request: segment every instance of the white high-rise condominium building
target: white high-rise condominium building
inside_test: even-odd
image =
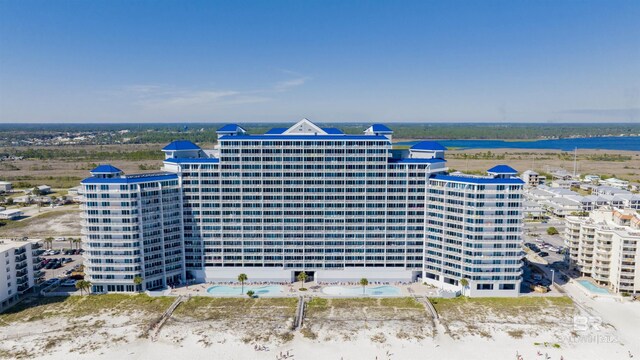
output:
[[[570,252],[570,262],[579,269],[582,275],[592,277],[597,283],[608,287],[614,292],[631,294],[640,292],[640,281],[636,280],[640,277],[640,216],[635,210],[606,207],[590,213],[589,217],[582,217],[570,216],[566,217],[565,242]]]
[[[83,180],[83,244],[87,279],[93,284],[93,292],[119,292],[166,287],[171,284],[176,284],[185,279],[184,250],[182,215],[182,198],[177,175],[166,173],[125,176],[119,169],[109,165],[101,165],[91,171],[92,177]],[[143,282],[137,286],[135,277],[140,277]]]
[[[40,273],[37,268],[40,267],[36,264],[39,259],[35,251],[40,247],[39,243],[24,241],[0,240],[0,311],[1,311],[15,304],[25,292],[32,288]]]
[[[522,202],[522,180],[515,178],[516,172],[507,166],[498,166],[483,177],[446,175],[445,147],[433,142],[421,142],[406,150],[392,150],[392,130],[383,125],[372,125],[361,135],[348,135],[335,128],[322,128],[304,118],[289,128],[275,128],[262,135],[251,135],[239,125],[228,125],[218,130],[218,142],[214,150],[204,150],[189,141],[176,141],[165,147],[164,174],[125,176],[119,170],[108,167],[95,169],[91,178],[83,180],[86,199],[86,224],[87,262],[90,268],[95,260],[102,276],[110,276],[111,283],[102,283],[90,273],[92,283],[101,291],[130,291],[134,276],[144,277],[143,288],[161,287],[169,282],[184,281],[187,276],[203,281],[231,280],[245,272],[251,280],[293,280],[301,270],[318,281],[370,279],[382,281],[423,279],[439,286],[459,290],[461,277],[469,279],[468,293],[473,296],[512,296],[518,294],[521,268]],[[183,250],[182,268],[169,280],[161,273],[152,284],[146,266],[147,220],[141,218],[130,225],[121,223],[119,201],[132,211],[142,205],[132,197],[103,205],[116,212],[94,217],[108,208],[101,209],[102,196],[120,195],[123,191],[139,197],[139,183],[150,183],[176,190],[175,211],[170,219],[179,235],[170,243]],[[126,228],[132,238],[119,240],[128,244],[131,264],[118,262],[118,267],[102,263],[110,246],[122,246],[105,237],[104,226],[120,233]],[[158,241],[168,241],[166,230],[155,235]],[[120,223],[116,228],[104,224],[107,219]],[[156,191],[146,195],[149,202],[159,196]],[[156,270],[166,266],[159,261]],[[130,270],[120,273],[123,266]]]

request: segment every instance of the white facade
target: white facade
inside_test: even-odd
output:
[[[33,287],[38,274],[34,267],[37,267],[36,262],[38,258],[34,251],[40,247],[37,243],[18,241],[4,240],[0,240],[0,311],[4,310],[17,302],[23,294]]]
[[[640,217],[635,210],[609,208],[593,211],[588,218],[570,216],[566,218],[565,242],[570,252],[571,263],[579,269],[583,275],[592,277],[597,283],[608,286],[613,292],[640,293],[640,273]]]
[[[184,254],[181,209],[181,193],[178,180],[175,174],[147,174],[135,176],[125,176],[120,173],[109,175],[94,173],[93,177],[83,180],[83,216],[82,229],[86,279],[92,283],[94,292],[128,292],[165,287],[185,281]],[[135,283],[138,276],[143,282],[139,285]]]
[[[12,184],[11,182],[1,181],[0,182],[0,193],[13,191],[12,190]]]
[[[459,280],[464,277],[469,279],[472,296],[517,296],[520,284],[522,213],[522,180],[499,174],[489,177],[448,177],[443,148],[438,144],[423,142],[410,149],[407,157],[392,157],[391,130],[378,124],[368,128],[363,135],[347,135],[334,128],[322,128],[305,119],[290,127],[273,129],[262,135],[250,135],[238,125],[227,125],[219,131],[218,144],[213,151],[195,149],[192,143],[180,141],[165,146],[164,170],[175,177],[181,196],[179,208],[184,252],[184,268],[189,276],[202,281],[234,281],[240,273],[246,273],[252,281],[269,280],[292,281],[301,270],[319,281],[356,280],[366,276],[370,281],[413,280],[420,278],[440,286],[460,289]],[[94,191],[99,208],[102,196],[113,191],[110,184],[127,177],[120,175],[102,179],[89,178],[83,181],[85,198]],[[105,228],[85,228],[86,235],[108,243],[102,236]],[[89,252],[87,261],[97,260],[105,254]],[[135,225],[144,226],[147,221],[141,220]],[[96,188],[87,187],[95,181]]]
[[[541,176],[536,172],[532,170],[526,170],[526,171],[522,173],[521,178],[525,183],[527,186],[531,187],[535,187],[541,184]]]
[[[23,216],[23,212],[19,210],[15,209],[10,209],[6,210],[0,211],[0,219],[10,220],[14,220],[18,218]]]

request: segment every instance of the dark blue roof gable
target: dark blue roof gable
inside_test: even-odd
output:
[[[196,150],[200,150],[201,148],[192,142],[187,140],[178,140],[172,142],[166,146],[161,150],[166,151],[173,151]]]
[[[239,131],[242,132],[246,132],[246,130],[238,125],[236,124],[228,124],[215,131],[218,133],[235,133]]]
[[[106,178],[92,177],[81,180],[81,184],[131,184],[148,182],[157,181],[170,180],[174,180],[178,178],[176,174],[167,174],[150,174],[147,176],[136,176],[126,177]]]
[[[219,163],[219,159],[217,158],[174,158],[172,159],[168,159],[164,160],[164,162],[175,163],[179,164],[186,163],[195,163],[193,164],[200,163]]]
[[[284,133],[287,129],[288,128],[273,128],[264,133],[266,134],[264,135],[276,135]]]
[[[123,171],[109,164],[103,164],[105,165],[100,165],[90,171],[90,173],[95,174],[107,174],[120,173]]]
[[[517,174],[517,170],[516,170],[511,167],[507,165],[497,165],[487,171],[488,173],[505,174]]]
[[[446,162],[446,160],[437,158],[426,159],[418,158],[403,158],[395,159],[391,158],[387,161],[390,163],[409,164],[431,164],[442,163]]]
[[[518,178],[486,178],[470,177],[447,175],[437,175],[432,178],[438,180],[442,180],[460,182],[464,183],[481,184],[524,184],[524,181]]]
[[[411,147],[411,150],[422,150],[439,151],[443,151],[447,150],[446,147],[445,147],[440,144],[436,142],[430,141],[423,141],[416,144]]]
[[[344,134],[343,131],[337,128],[321,128],[329,135],[337,135]]]
[[[382,124],[374,124],[370,127],[372,127],[373,132],[384,133],[393,133],[393,131],[389,128],[386,126]]]
[[[253,141],[262,140],[266,141],[289,140],[306,140],[310,141],[321,140],[323,141],[328,140],[351,140],[366,141],[381,140],[389,142],[389,139],[381,135],[239,135],[237,136],[224,136],[219,139],[219,141],[233,141],[244,140]]]

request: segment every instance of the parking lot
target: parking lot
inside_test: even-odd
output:
[[[69,241],[59,239],[49,245],[45,243],[40,255],[42,267],[40,270],[44,274],[42,278],[44,280],[37,286],[37,291],[49,288],[56,291],[71,292],[76,291],[75,282],[81,278],[77,276],[73,279],[68,278],[73,275],[75,270],[81,270],[81,266],[83,261],[82,250],[77,249],[77,245],[68,243]]]
[[[533,222],[525,223],[524,240],[524,246],[532,251],[527,253],[526,260],[527,265],[525,268],[522,291],[527,292],[533,291],[532,287],[538,285],[552,291],[551,283],[562,284],[569,280],[557,270],[565,270],[567,264],[565,255],[566,251],[563,234],[564,230],[564,220],[559,218],[551,218],[543,222]],[[556,235],[549,235],[546,230],[551,227],[555,227],[558,232]]]

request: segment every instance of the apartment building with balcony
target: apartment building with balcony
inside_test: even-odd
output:
[[[202,281],[226,281],[235,279],[239,273],[246,273],[253,281],[267,280],[292,281],[302,270],[318,281],[358,280],[364,276],[372,281],[411,281],[420,278],[439,286],[460,289],[459,280],[463,277],[469,278],[472,296],[510,296],[518,294],[521,265],[522,180],[515,178],[516,171],[506,166],[495,167],[485,176],[448,176],[443,146],[433,142],[420,142],[405,150],[392,149],[392,130],[381,124],[372,125],[359,135],[345,134],[337,128],[324,128],[304,119],[288,128],[276,128],[255,136],[241,126],[229,125],[219,129],[216,147],[208,151],[188,141],[175,141],[165,147],[164,173],[152,176],[165,177],[179,193],[180,231],[183,253],[184,276]],[[92,215],[101,215],[102,196],[121,192],[138,192],[134,185],[147,181],[141,175],[127,175],[109,168],[93,170],[92,177],[83,181],[86,211],[85,236],[87,262],[101,261],[105,254],[91,251],[93,247],[105,248],[112,238],[104,238],[106,228]],[[140,218],[130,230],[132,238],[147,221]],[[127,240],[132,248],[141,247],[136,242],[143,234]],[[126,288],[102,288],[103,291],[130,291]],[[143,251],[131,254],[131,261],[141,257]],[[117,213],[104,214],[103,218],[121,217]],[[429,190],[446,192],[442,197]],[[156,282],[145,288],[161,287]],[[120,190],[126,180],[129,186]],[[137,269],[137,276],[146,277]],[[115,270],[105,270],[104,275]]]
[[[591,212],[589,217],[580,217],[570,216],[566,218],[565,243],[569,250],[571,264],[579,269],[582,275],[591,277],[599,284],[607,287],[617,293],[640,293],[640,281],[635,280],[640,276],[640,216],[635,210],[607,207]]]
[[[38,256],[37,250],[40,246],[37,242],[22,241],[0,240],[0,312],[13,305],[22,298],[20,297],[34,286],[36,280],[39,274]]]

